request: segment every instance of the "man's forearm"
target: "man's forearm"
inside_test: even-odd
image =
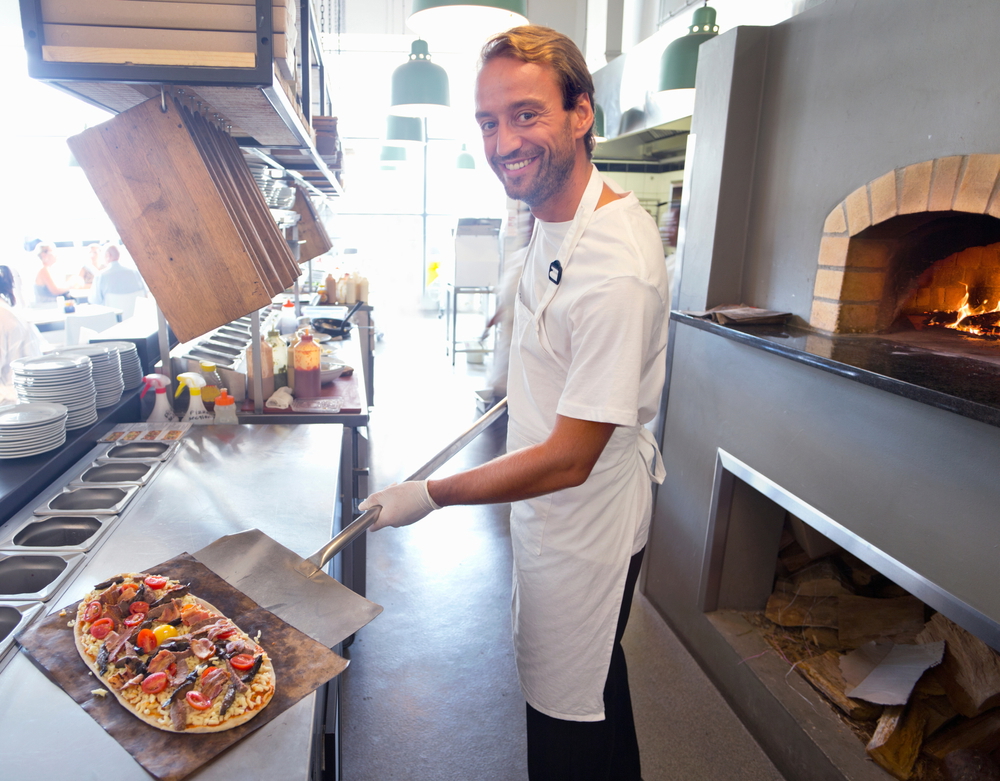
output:
[[[502,456],[476,468],[439,480],[431,480],[428,484],[429,494],[438,505],[479,504],[517,501],[534,497],[582,484],[586,480],[614,430],[614,425],[560,417],[552,433],[546,441]]]

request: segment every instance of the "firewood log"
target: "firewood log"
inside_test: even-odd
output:
[[[941,730],[924,744],[923,752],[942,761],[949,753],[963,749],[975,749],[989,753],[1000,749],[1000,709],[994,709],[972,719],[958,721],[952,725]]]
[[[862,721],[869,721],[878,718],[882,712],[882,706],[845,696],[846,684],[842,675],[839,662],[840,654],[834,650],[800,662],[797,668],[810,683],[850,718]]]
[[[906,706],[887,706],[883,712],[875,732],[866,748],[868,755],[881,767],[898,779],[904,780],[910,778],[915,764],[920,752],[926,716],[925,710],[918,700]]]
[[[974,750],[958,750],[947,755],[944,759],[944,770],[947,781],[1000,781],[1000,767],[988,753]]]
[[[769,597],[765,611],[766,618],[782,626],[815,626],[833,628],[838,627],[838,599],[833,597],[812,597],[800,596],[788,592],[776,591]]]
[[[857,648],[869,641],[889,637],[895,638],[901,634],[908,634],[914,638],[924,625],[924,604],[913,596],[890,599],[880,599],[852,596],[843,596],[838,598],[839,616],[838,628],[840,640],[844,648]]]
[[[938,670],[937,675],[954,707],[963,715],[970,718],[1000,705],[1000,655],[976,637],[938,612],[932,618],[917,638],[918,642],[932,642],[945,639],[946,647],[944,659]]]

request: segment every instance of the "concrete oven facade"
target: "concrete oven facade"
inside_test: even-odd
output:
[[[903,242],[925,213],[954,212],[957,220],[978,219],[973,235],[997,242],[985,221],[997,217],[1000,164],[1000,81],[993,76],[1000,39],[994,0],[829,0],[772,28],[738,27],[701,47],[679,252],[681,271],[673,308],[692,311],[735,302],[794,313],[792,330],[761,343],[747,327],[737,336],[676,315],[671,327],[662,439],[667,478],[658,491],[642,589],[702,664],[788,779],[889,778],[864,758],[864,748],[773,653],[760,655],[734,618],[712,613],[716,608],[755,609],[767,599],[784,511],[790,511],[995,647],[1000,647],[1000,369],[994,364],[882,346],[887,371],[859,370],[837,357],[868,344],[846,334],[876,331],[886,325],[887,241]],[[910,221],[896,237],[868,230],[899,218]],[[912,379],[916,363],[937,378],[931,390]],[[966,248],[945,229],[941,258]],[[949,381],[984,391],[948,391]]]

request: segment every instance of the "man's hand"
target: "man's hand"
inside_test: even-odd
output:
[[[440,508],[430,497],[427,487],[427,480],[421,481],[410,481],[399,484],[394,484],[370,495],[358,506],[360,510],[365,511],[375,506],[382,506],[377,521],[369,528],[372,532],[387,526],[400,527],[411,524],[422,519],[432,511]]]

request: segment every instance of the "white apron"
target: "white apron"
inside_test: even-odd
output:
[[[603,690],[607,675],[629,559],[644,546],[651,512],[651,480],[663,482],[663,466],[653,437],[643,426],[618,426],[585,484],[512,505],[511,522],[514,568],[512,607],[514,643],[521,688],[528,703],[544,714],[564,720],[597,721],[604,719]],[[561,390],[547,333],[567,324],[546,321],[544,313],[561,286],[550,283],[533,314],[517,294],[508,386],[509,413],[508,452],[542,442],[549,436]],[[595,168],[558,256],[564,277],[572,274],[571,257],[594,212],[605,182]]]

